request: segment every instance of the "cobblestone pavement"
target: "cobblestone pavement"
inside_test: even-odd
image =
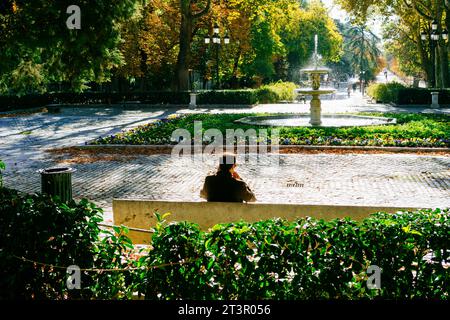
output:
[[[237,169],[243,179],[247,181],[256,194],[258,201],[274,203],[290,203],[352,205],[398,206],[415,207],[450,207],[450,157],[388,154],[347,154],[343,155],[325,154],[305,155],[280,155],[279,160],[271,154],[264,162],[250,161]],[[217,159],[213,157],[206,157],[204,162],[193,161],[190,157],[172,157],[168,155],[157,155],[153,156],[139,156],[128,161],[103,161],[81,165],[71,165],[77,170],[73,176],[74,194],[77,198],[85,197],[106,208],[106,219],[111,220],[111,198],[143,198],[159,200],[176,200],[195,201],[200,200],[199,191],[206,175],[214,171]],[[7,172],[5,178],[6,185],[28,192],[38,191],[40,186],[39,175],[35,173],[35,168],[22,168],[13,174]]]
[[[422,206],[450,206],[449,197],[450,162],[449,157],[404,155],[340,155],[320,154],[316,155],[282,155],[280,169],[252,164],[241,167],[242,175],[254,189],[260,201],[269,202],[291,202],[308,203]],[[175,114],[198,112],[218,113],[243,112],[309,112],[308,104],[278,104],[257,106],[253,108],[199,109],[194,110],[165,108],[136,110],[106,107],[96,108],[63,108],[59,114],[39,114],[28,116],[8,118],[0,118],[0,158],[7,163],[4,181],[7,186],[30,192],[39,191],[39,177],[36,170],[57,164],[45,150],[58,147],[80,145],[91,139],[111,134]],[[156,199],[198,200],[198,191],[206,173],[215,167],[212,159],[200,164],[192,164],[186,159],[173,159],[168,156],[142,156],[126,161],[100,162],[73,166],[78,170],[74,175],[74,192],[76,197],[87,197],[105,207],[110,217],[111,198],[116,197],[144,197]],[[449,109],[429,110],[424,107],[402,109],[378,104],[368,104],[356,93],[349,100],[338,94],[335,100],[323,100],[323,113],[369,111],[422,112],[449,112]],[[287,187],[291,182],[305,185],[301,187]]]

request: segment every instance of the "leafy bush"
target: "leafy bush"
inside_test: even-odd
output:
[[[397,103],[399,95],[400,90],[405,88],[405,86],[399,83],[394,82],[392,83],[388,83],[386,84],[382,83],[378,83],[372,84],[368,87],[367,91],[368,95],[374,99],[378,102],[387,103],[392,102]]]
[[[265,85],[257,89],[258,95],[258,99],[260,103],[274,103],[282,101],[294,101],[295,97],[294,89],[297,87],[295,83],[289,82],[279,82]]]
[[[76,265],[82,269],[101,268],[124,268],[128,264],[120,259],[131,246],[131,242],[123,234],[123,230],[117,229],[118,235],[100,230],[99,226],[102,210],[85,200],[78,203],[72,202],[67,205],[45,195],[25,195],[6,188],[0,188],[0,267],[2,274],[0,281],[0,299],[62,299],[117,298],[127,294],[124,289],[125,277],[123,273],[82,272],[82,290],[68,290],[66,286],[67,276],[65,266]]]
[[[391,299],[432,298],[449,299],[450,289],[448,285],[450,274],[447,269],[450,262],[450,211],[437,209],[412,212],[401,212],[394,214],[378,213],[360,223],[347,219],[328,221],[306,218],[290,223],[280,219],[258,222],[253,224],[242,222],[216,226],[207,232],[200,231],[198,226],[187,223],[171,224],[158,228],[152,243],[153,250],[139,261],[140,266],[168,263],[175,264],[161,269],[141,274],[137,289],[148,299],[328,299],[364,299],[377,297]],[[366,287],[368,277],[367,270],[372,264],[381,268],[381,289],[372,291]]]

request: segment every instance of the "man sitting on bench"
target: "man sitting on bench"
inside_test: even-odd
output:
[[[200,196],[210,202],[255,202],[256,200],[254,193],[250,189],[244,181],[243,181],[235,170],[236,166],[236,156],[231,154],[224,154],[220,159],[220,163],[217,174],[206,177],[204,185],[200,193]]]

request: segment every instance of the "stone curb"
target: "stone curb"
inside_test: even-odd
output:
[[[429,153],[438,152],[445,152],[450,154],[450,148],[430,148],[422,147],[424,148],[404,147],[387,147],[365,146],[322,146],[300,145],[276,145],[275,148],[279,148],[281,150],[285,149],[312,150],[327,150],[370,151],[380,151],[400,153],[405,152],[414,152],[412,153],[421,152]],[[84,149],[117,148],[141,148],[153,150],[158,149],[162,149],[173,148],[175,145],[82,145],[80,146],[74,146],[74,148]],[[253,146],[246,145],[245,148],[256,148],[257,146]],[[268,147],[272,147],[269,144]]]

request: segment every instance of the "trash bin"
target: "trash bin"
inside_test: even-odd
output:
[[[41,175],[41,192],[53,196],[58,196],[62,201],[66,203],[72,200],[72,174],[76,170],[71,168],[65,167],[67,168],[54,168],[42,169],[38,171]]]

